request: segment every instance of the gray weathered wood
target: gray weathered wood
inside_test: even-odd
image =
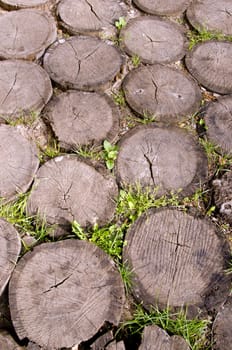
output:
[[[109,342],[113,341],[113,337],[114,338],[112,330],[110,330],[96,339],[91,345],[91,350],[100,350],[105,349],[105,347]]]
[[[232,323],[232,298],[231,295],[222,307],[217,315],[213,324],[213,350],[227,350],[231,349],[232,339],[231,325]]]
[[[76,36],[68,38],[67,41],[63,39],[57,42],[50,47],[45,54],[44,59],[44,67],[52,79],[63,87],[91,91],[102,88],[113,79],[120,70],[120,68],[123,62],[120,51],[115,47],[97,38],[86,36]]]
[[[80,1],[72,0],[63,0],[58,3],[57,12],[59,17],[61,21],[62,26],[66,28],[71,34],[88,33],[98,32],[111,27],[115,27],[115,21],[122,17],[126,15],[125,7],[122,7],[122,1],[118,0],[78,0]]]
[[[1,218],[0,219],[0,264],[1,268],[0,271],[0,296],[1,296],[9,280],[18,259],[20,253],[21,247],[21,242],[20,237],[17,231],[14,226],[9,223]]]
[[[232,227],[232,170],[228,169],[220,179],[213,180],[214,196],[215,203],[219,210],[220,214],[226,222],[228,222]]]
[[[120,34],[123,49],[131,56],[138,55],[142,62],[150,64],[159,63],[171,63],[180,60],[185,55],[187,47],[187,40],[184,34],[183,27],[168,20],[166,20],[152,16],[142,16],[130,20]]]
[[[21,135],[17,128],[0,124],[0,197],[1,197],[7,200],[13,199],[17,194],[26,192],[32,182],[39,165],[39,161],[36,146]]]
[[[119,182],[122,186],[129,184],[134,185],[139,184],[144,188],[148,187],[151,192],[159,187],[158,193],[162,194],[180,190],[182,195],[190,195],[206,180],[207,170],[207,161],[206,156],[202,149],[195,139],[188,133],[182,129],[175,127],[166,127],[158,126],[154,123],[146,126],[137,127],[125,134],[121,139],[119,146],[119,151],[116,163],[116,175]]]
[[[171,309],[180,308],[187,306],[189,315],[191,317],[198,312],[200,307],[204,311],[218,308],[229,294],[231,279],[223,280],[229,252],[229,248],[226,244],[217,234],[215,226],[206,219],[201,219],[175,209],[166,209],[150,210],[141,216],[132,226],[127,233],[125,239],[127,243],[123,250],[123,257],[124,261],[128,261],[130,267],[133,271],[133,295],[148,309],[152,306],[163,308],[170,307]],[[220,290],[219,295],[215,293]]]
[[[21,350],[25,349],[17,344],[16,342],[8,332],[6,331],[1,330],[0,333],[0,349],[5,350]]]
[[[0,115],[4,119],[14,119],[21,116],[25,113],[36,112],[40,112],[42,109],[52,96],[52,89],[51,82],[48,75],[45,70],[38,65],[32,62],[28,62],[21,60],[5,60],[0,62]]]
[[[145,12],[152,14],[161,15],[177,15],[183,13],[189,5],[191,1],[192,0],[174,0],[176,1],[170,0],[161,0],[163,1],[157,0],[133,0],[134,4],[138,6],[139,8]]]
[[[88,92],[68,91],[53,98],[49,104],[46,107],[43,113],[44,117],[48,120],[61,146],[66,149],[75,149],[79,146],[88,145],[100,145],[105,140],[112,142],[118,134],[119,130],[119,113],[117,107],[107,95]]]
[[[124,302],[124,289],[120,274],[107,254],[96,246],[86,241],[72,240],[66,240],[58,242],[42,244],[34,248],[32,252],[26,253],[20,260],[12,276],[9,287],[9,298],[12,320],[19,339],[27,338],[46,348],[52,349],[56,348],[70,347],[92,338],[106,322],[117,326],[120,320]]]
[[[3,13],[0,17],[0,27],[5,29],[0,31],[0,58],[7,59],[27,59],[31,60],[40,58],[43,54],[46,48],[55,41],[57,33],[56,26],[54,19],[45,12],[33,9],[24,9],[21,10]]]
[[[214,40],[201,43],[195,46],[187,55],[185,60],[187,68],[192,75],[197,79],[199,83],[206,87],[208,89],[221,94],[227,94],[232,93],[232,78],[231,80],[232,72],[231,60],[232,52],[232,43],[228,41],[212,41]]]
[[[38,213],[41,218],[45,218],[49,224],[59,224],[65,228],[70,227],[70,223],[75,219],[82,227],[91,226],[97,223],[103,225],[112,219],[115,210],[116,204],[115,200],[117,196],[118,190],[114,178],[106,172],[101,173],[76,156],[65,155],[57,157],[45,163],[38,171],[32,191],[28,201],[27,211],[30,216]]]
[[[187,17],[189,21],[192,25],[194,27],[198,30],[202,29],[206,29],[210,31],[218,32],[222,33],[226,35],[232,35],[232,4],[231,0],[198,0],[192,2],[187,11]]]
[[[185,340],[185,339],[180,336],[175,335],[171,337],[171,350],[190,350],[190,348],[188,344]]]
[[[0,5],[7,9],[12,9],[25,8],[38,7],[45,4],[49,2],[51,0],[0,0]]]
[[[104,348],[106,349],[104,350],[125,350],[125,346],[123,341],[119,341],[119,342],[114,341],[112,342]]]
[[[217,99],[217,101],[209,103],[202,114],[204,118],[206,126],[206,132],[208,139],[216,145],[220,147],[223,153],[227,153],[232,155],[232,136],[231,138],[232,132],[232,96],[224,96],[226,97],[221,97]]]
[[[200,106],[201,96],[201,92],[198,86],[191,76],[179,70],[158,64],[150,66],[144,66],[133,70],[127,75],[123,82],[123,89],[125,93],[125,97],[130,107],[142,116],[145,114],[151,115],[155,117],[156,121],[178,121],[183,120],[183,118],[196,112]]]

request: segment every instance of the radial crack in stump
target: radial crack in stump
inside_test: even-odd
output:
[[[14,119],[21,116],[25,113],[35,112],[39,113],[51,97],[53,92],[51,82],[49,77],[45,70],[35,63],[17,60],[6,60],[0,62],[0,116],[5,119]]]
[[[125,6],[123,7],[123,3],[119,0],[78,0],[80,1],[72,0],[63,0],[58,4],[57,11],[58,15],[61,21],[62,26],[66,28],[71,34],[100,32],[105,29],[115,27],[115,21],[122,17],[126,15],[126,11]]]
[[[152,14],[161,15],[178,15],[184,12],[191,2],[191,0],[174,0],[176,1],[170,0],[161,0],[163,1],[157,0],[133,0],[134,4],[143,11]]]
[[[9,9],[13,9],[24,8],[38,7],[45,4],[49,2],[51,0],[0,0],[0,5],[5,8]]]
[[[182,190],[181,195],[190,195],[205,181],[207,174],[207,159],[201,147],[192,136],[182,129],[175,127],[160,127],[154,124],[135,128],[127,133],[121,140],[119,144],[119,151],[116,163],[116,173],[117,179],[122,187],[129,185],[135,185],[139,183],[144,189],[149,188],[153,192],[158,186],[158,192],[160,195],[175,191]]]
[[[32,182],[39,165],[39,161],[36,147],[33,143],[29,141],[23,136],[20,133],[16,128],[10,126],[2,125],[0,127],[0,197],[9,200],[14,199],[18,193],[23,193],[27,191]]]
[[[232,325],[232,297],[230,296],[223,306],[222,306],[217,315],[213,324],[213,341],[214,339],[213,346],[213,350],[226,350],[230,349],[232,342],[231,323]]]
[[[55,21],[46,12],[32,9],[24,9],[26,10],[21,10],[4,13],[0,17],[0,27],[4,29],[0,31],[0,58],[7,59],[29,59],[31,60],[40,58],[43,54],[46,48],[56,40],[57,33]]]
[[[218,98],[216,102],[210,102],[206,107],[203,114],[206,126],[206,131],[208,139],[212,142],[217,146],[221,148],[222,152],[232,155],[232,137],[231,139],[232,131],[232,96],[222,97]]]
[[[107,83],[111,82],[119,71],[123,62],[122,56],[119,50],[115,47],[97,38],[85,36],[75,36],[68,38],[65,42],[64,39],[57,42],[50,47],[45,54],[44,59],[44,67],[52,79],[64,88],[71,88],[92,91],[98,89],[104,89]]]
[[[194,27],[198,30],[202,29],[206,29],[211,31],[218,32],[222,33],[226,35],[232,35],[232,5],[231,0],[198,0],[192,2],[187,11],[187,17],[189,21],[192,25]]]
[[[0,218],[0,267],[1,265],[0,274],[0,296],[1,296],[9,280],[18,259],[20,253],[21,247],[21,242],[20,237],[16,229],[11,224],[4,220]]]
[[[139,350],[190,350],[190,349],[186,341],[182,337],[178,336],[174,336],[170,337],[166,331],[155,325],[150,325],[152,326],[146,326],[144,329],[142,336],[142,342],[139,348]]]
[[[75,156],[59,156],[45,163],[39,170],[36,177],[35,183],[28,201],[27,211],[29,215],[37,214],[51,224],[57,224],[66,229],[70,227],[71,222],[75,220],[83,227],[92,226],[95,224],[104,225],[113,218],[116,205],[116,199],[118,192],[117,186],[113,177],[107,173],[102,174],[93,167],[89,165]]]
[[[68,150],[77,148],[77,146],[92,145],[100,145],[105,139],[111,142],[118,136],[119,128],[119,112],[116,106],[113,102],[107,95],[88,92],[68,91],[57,96],[47,105],[43,113],[45,118],[48,120],[61,146],[62,147]]]
[[[231,62],[232,50],[232,43],[228,41],[216,41],[212,40],[196,45],[187,55],[185,59],[186,64],[187,68],[192,75],[198,80],[198,82],[211,91],[216,92],[222,94],[227,94],[232,93],[232,66]]]
[[[123,249],[123,260],[127,261],[133,272],[133,293],[137,300],[142,303],[146,308],[157,307],[164,309],[168,306],[174,310],[184,307],[188,307],[188,314],[191,318],[199,312],[198,307],[204,312],[218,308],[229,294],[231,278],[225,278],[224,272],[229,254],[229,248],[225,241],[217,235],[216,229],[212,223],[205,219],[201,219],[175,209],[150,210],[141,216],[131,227],[125,237],[127,244]]]
[[[122,312],[125,297],[123,284],[120,275],[113,262],[100,248],[86,241],[72,240],[65,240],[59,242],[42,244],[34,248],[33,252],[26,253],[20,260],[11,279],[9,287],[9,300],[12,319],[17,334],[20,339],[26,338],[42,346],[54,349],[73,346],[91,338],[103,327],[106,322],[118,326]]]
[[[192,77],[176,69],[161,65],[157,64],[150,66],[143,66],[130,72],[123,81],[123,88],[126,100],[132,109],[142,116],[145,114],[151,115],[155,117],[156,121],[181,121],[188,115],[195,113],[199,109],[201,98],[201,93],[200,89]]]
[[[157,17],[147,16],[142,16],[129,21],[126,27],[121,31],[120,36],[123,48],[130,56],[138,55],[142,62],[150,64],[159,63],[171,63],[180,60],[185,54],[187,47],[187,40],[184,34],[183,27],[170,21],[161,19]]]

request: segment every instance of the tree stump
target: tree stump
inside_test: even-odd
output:
[[[166,331],[155,325],[150,325],[152,326],[146,326],[144,329],[142,338],[142,342],[139,348],[139,350],[148,350],[146,349],[153,350],[190,350],[190,349],[186,341],[182,338],[178,336],[174,336],[170,337],[167,333]]]
[[[69,91],[56,96],[46,107],[44,114],[45,118],[48,120],[62,148],[69,150],[74,149],[81,145],[99,145],[106,139],[112,142],[118,134],[119,130],[119,113],[117,107],[107,95],[88,92]]]
[[[213,324],[213,336],[214,342],[213,349],[216,350],[228,350],[231,348],[232,340],[231,326],[232,318],[232,297],[230,296],[217,315],[215,320]]]
[[[185,60],[187,68],[192,75],[198,80],[198,82],[210,90],[222,94],[227,94],[232,93],[232,67],[230,58],[232,55],[232,43],[227,41],[214,41],[212,40],[196,45],[187,55]]]
[[[12,276],[9,287],[9,300],[12,319],[17,334],[20,339],[27,338],[45,348],[58,348],[69,347],[90,339],[107,323],[117,326],[120,320],[124,301],[124,289],[120,274],[115,267],[113,261],[98,247],[86,241],[72,240],[66,240],[53,243],[45,243],[38,246],[31,252],[25,254],[20,260]]]
[[[226,260],[229,256],[229,248],[223,240],[219,237],[213,224],[207,220],[198,218],[177,210],[164,208],[166,209],[150,210],[143,214],[131,227],[127,233],[125,239],[127,243],[123,250],[123,260],[127,261],[133,272],[133,295],[148,309],[159,306],[162,310],[168,306],[173,310],[188,306],[188,315],[191,317],[197,314],[200,308],[204,312],[210,308],[217,308],[229,294],[231,279],[223,280],[226,266]]]
[[[11,224],[4,220],[0,218],[0,253],[1,251],[0,258],[0,264],[1,268],[0,273],[0,296],[1,296],[9,280],[18,259],[20,253],[21,247],[21,242],[20,237],[18,233],[15,228]]]
[[[100,32],[107,27],[114,27],[115,21],[122,17],[126,15],[125,8],[122,7],[122,2],[119,0],[97,0],[93,1],[89,0],[78,0],[80,1],[72,0],[62,0],[59,4],[57,8],[57,12],[61,21],[62,26],[68,30],[72,34]]]
[[[112,330],[110,330],[99,337],[92,343],[90,349],[93,350],[100,350],[105,349],[105,347],[108,343],[112,342],[114,338]]]
[[[215,0],[199,0],[192,2],[187,11],[187,17],[189,21],[194,28],[198,30],[206,29],[210,31],[218,32],[222,33],[226,35],[232,35],[232,4],[230,0],[223,0],[219,1]]]
[[[156,0],[133,0],[134,4],[143,11],[151,14],[160,15],[178,15],[184,12],[189,5],[191,1],[192,0],[178,0],[174,1],[170,0],[162,0],[164,1]]]
[[[214,194],[214,198],[216,206],[218,207],[222,218],[232,226],[232,172],[230,168],[230,171],[224,173],[224,175],[220,178],[222,179],[217,179],[213,181]]]
[[[87,90],[91,91],[102,88],[113,79],[120,70],[120,68],[123,62],[121,54],[117,48],[97,38],[82,36],[69,37],[66,41],[61,41],[57,42],[50,47],[45,54],[44,59],[44,67],[52,79],[64,88],[72,88],[82,90]]]
[[[27,211],[29,215],[37,214],[51,224],[58,224],[65,228],[70,227],[70,223],[76,220],[82,227],[91,226],[97,223],[102,226],[112,219],[115,210],[116,204],[115,200],[118,194],[118,190],[114,179],[107,172],[101,173],[76,156],[70,156],[66,155],[57,157],[45,163],[39,170],[36,177],[34,186],[28,201]]]
[[[4,125],[0,125],[0,197],[9,200],[14,199],[17,194],[26,192],[30,186],[32,182],[39,165],[39,159],[38,159],[36,146],[29,141],[18,132],[16,128]]]
[[[209,103],[204,112],[204,117],[207,130],[206,131],[208,139],[217,146],[219,146],[223,153],[228,153],[232,155],[232,141],[231,137],[232,133],[232,96],[222,97],[218,98],[216,102]]]
[[[176,69],[157,64],[150,66],[144,66],[133,70],[127,75],[123,82],[123,89],[125,93],[125,97],[131,108],[142,116],[147,114],[155,117],[156,121],[179,121],[188,115],[190,115],[197,111],[200,105],[201,97],[201,91],[195,82],[191,77]]]
[[[5,29],[0,31],[0,59],[27,59],[32,60],[40,58],[43,54],[46,48],[55,41],[57,33],[55,20],[45,12],[33,9],[25,9],[21,10],[4,13],[0,17],[0,27]]]
[[[207,158],[200,146],[192,136],[182,129],[175,127],[160,127],[155,124],[148,124],[150,125],[137,127],[125,134],[119,144],[119,151],[116,166],[116,176],[121,186],[133,185],[140,184],[143,189],[149,188],[152,193],[158,187],[157,195],[167,194],[171,191],[175,191],[182,190],[181,195],[190,195],[205,181],[207,174]]]
[[[0,349],[5,350],[23,350],[24,348],[18,345],[8,332],[1,330],[0,333]]]
[[[180,60],[185,55],[187,47],[187,41],[182,27],[168,20],[165,20],[157,17],[147,16],[142,16],[130,20],[126,26],[121,32],[120,39],[121,37],[123,49],[131,56],[138,55],[141,61],[148,64],[161,63],[171,63]]]
[[[5,8],[7,9],[11,9],[26,8],[37,7],[45,4],[49,2],[51,0],[0,0],[0,5]]]
[[[7,60],[3,61],[0,61],[0,74],[1,78],[0,83],[0,114],[3,119],[14,119],[21,116],[25,113],[35,112],[39,113],[51,97],[53,92],[52,89],[51,82],[48,75],[45,70],[35,63],[17,60]]]

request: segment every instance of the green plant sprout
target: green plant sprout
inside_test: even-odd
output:
[[[178,312],[171,312],[169,307],[162,311],[159,310],[158,307],[154,307],[149,313],[143,309],[142,305],[137,305],[132,319],[123,322],[120,328],[119,332],[123,332],[127,334],[134,334],[141,333],[144,327],[150,325],[156,325],[161,327],[171,335],[178,335],[183,337],[189,345],[192,350],[204,350],[211,349],[207,339],[208,327],[210,323],[210,320],[201,320],[197,318],[193,319],[188,319],[185,311],[182,310]]]
[[[3,118],[6,122],[8,125],[12,126],[16,126],[20,125],[29,126],[29,127],[33,125],[33,124],[39,116],[39,113],[34,111],[30,111],[32,112],[28,112],[27,114],[22,112],[17,118],[12,118],[14,119],[7,117]]]
[[[138,67],[141,61],[139,56],[137,55],[133,55],[131,58],[132,63],[135,68]]]
[[[121,107],[125,107],[126,105],[125,96],[123,91],[121,90],[116,93],[112,93],[113,98],[115,103],[119,106]]]
[[[224,34],[220,32],[210,31],[206,28],[198,28],[197,30],[189,31],[187,34],[187,36],[189,40],[189,49],[191,50],[196,44],[207,41],[214,40],[223,40],[232,41],[232,36],[224,35]]]
[[[85,145],[87,146],[78,146],[72,151],[78,155],[84,158],[91,159],[97,161],[101,161],[103,157],[102,153],[102,149],[101,147],[97,147],[89,146]]]
[[[114,168],[114,164],[117,157],[118,151],[118,146],[116,145],[112,145],[109,141],[105,140],[104,139],[103,146],[104,150],[103,151],[103,157],[105,161],[106,167],[110,170],[112,170]]]
[[[41,163],[43,163],[49,159],[55,158],[56,157],[62,154],[61,149],[58,143],[54,138],[51,142],[47,145],[45,149],[41,149],[40,147],[40,151],[39,158]]]
[[[120,30],[124,27],[126,26],[126,21],[124,17],[119,17],[119,18],[116,22],[115,20],[115,25],[118,30]]]
[[[125,291],[127,295],[131,292],[133,284],[132,280],[133,278],[133,270],[131,269],[130,268],[127,261],[126,262],[120,263],[118,263],[118,265],[119,271],[123,281],[125,289]]]

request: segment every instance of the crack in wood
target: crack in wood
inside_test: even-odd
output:
[[[91,11],[98,21],[102,22],[101,18],[99,17],[97,13],[94,9],[93,5],[87,0],[85,0],[85,1],[89,7]]]
[[[54,285],[50,287],[50,288],[43,292],[43,294],[46,293],[50,292],[51,290],[60,286],[66,282],[72,275],[71,273],[70,275],[69,275],[59,282],[54,284]]]

